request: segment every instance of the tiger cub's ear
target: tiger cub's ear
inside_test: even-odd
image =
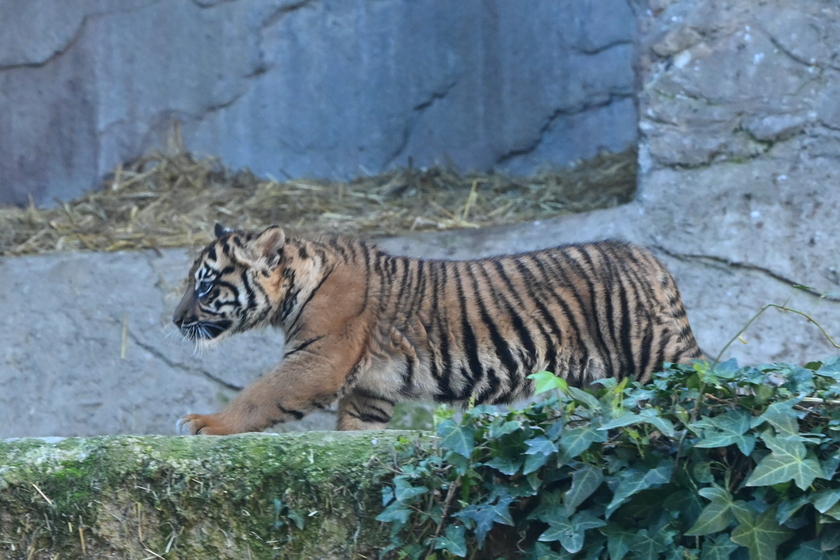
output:
[[[280,261],[282,248],[285,243],[285,233],[279,226],[270,226],[256,237],[246,243],[241,252],[237,256],[239,260],[253,267],[263,267],[274,268]]]
[[[214,232],[216,238],[220,238],[227,234],[231,233],[234,230],[227,228],[223,227],[219,222],[215,223]]]

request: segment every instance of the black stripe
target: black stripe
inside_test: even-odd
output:
[[[428,274],[430,278],[431,289],[430,314],[427,321],[423,323],[429,345],[430,354],[430,372],[440,388],[441,371],[438,364],[440,340],[444,333],[439,329],[434,328],[440,323],[440,315],[438,298],[440,290],[438,280],[438,272],[437,267],[433,264],[428,265]]]
[[[612,352],[618,363],[613,367],[613,375],[617,377],[633,376],[633,371],[632,347],[629,336],[629,327],[628,306],[621,267],[610,250],[612,246],[606,243],[595,246],[598,250],[607,273],[603,275],[603,282],[607,304],[607,314],[612,342]],[[614,307],[613,298],[618,299],[618,305]]]
[[[368,423],[385,423],[390,422],[391,416],[381,415],[366,413],[359,413],[347,410],[347,413],[351,416],[363,422]]]
[[[490,315],[487,308],[474,271],[475,267],[481,269],[480,264],[470,262],[465,265],[466,271],[472,282],[474,293],[473,293],[482,321],[489,331],[496,355],[503,366],[507,369],[507,373],[509,377],[515,374],[518,365],[514,358],[510,347],[505,339],[501,335],[494,320]],[[486,373],[491,391],[495,392],[500,384],[500,381],[493,368],[487,368]]]
[[[305,308],[320,289],[332,273],[334,269],[330,268],[311,292],[306,299],[300,306],[297,314],[292,324],[288,326],[287,334],[291,339],[296,332],[296,330],[293,334],[292,330],[302,315]],[[294,296],[297,297],[297,291]]]
[[[557,372],[557,350],[562,346],[563,334],[552,314],[542,301],[543,290],[537,291],[537,282],[531,270],[526,267],[517,257],[513,261],[520,275],[524,277],[524,283],[532,288],[525,291],[541,315],[541,320],[537,323],[544,340],[546,354],[545,358],[548,370],[557,375],[562,375],[563,372]],[[508,283],[510,291],[516,295],[520,302],[519,295],[508,277],[503,276]],[[552,334],[547,333],[543,327],[543,322],[548,323]]]
[[[641,345],[641,352],[640,363],[641,367],[637,373],[639,380],[643,380],[649,371],[651,366],[649,362],[651,347],[653,339],[653,326],[652,322],[648,321],[643,326],[644,330],[644,334]]]
[[[530,330],[526,327],[521,315],[505,296],[496,288],[491,277],[485,268],[481,269],[494,296],[494,299],[501,302],[511,320],[512,325],[522,346],[525,348],[525,357],[522,364],[526,370],[532,370],[536,364],[538,357],[538,352],[536,347]],[[491,262],[495,266],[498,276],[510,289],[511,283],[503,266],[497,259]],[[524,308],[523,300],[515,293],[515,290],[510,290],[516,298],[520,309]],[[516,373],[521,374],[531,373],[531,371],[523,372],[517,364]]]
[[[593,280],[594,268],[588,254],[583,246],[577,246],[576,249],[578,249],[590,267],[589,271],[575,258],[570,254],[566,253],[562,253],[568,263],[575,269],[579,276],[585,283],[589,292],[589,298],[590,302],[589,313],[584,313],[591,318],[590,325],[592,330],[596,336],[596,343],[599,347],[599,354],[604,365],[609,367],[610,371],[606,371],[607,377],[612,377],[615,373],[613,369],[611,358],[612,353],[604,337],[598,310],[598,296],[596,282]]]
[[[484,377],[484,371],[479,356],[476,336],[471,327],[467,309],[464,289],[461,277],[458,268],[458,263],[453,263],[453,271],[455,274],[456,290],[460,304],[461,320],[461,326],[463,338],[462,348],[466,351],[469,369],[467,371],[463,366],[460,371],[467,374],[466,392],[465,396],[470,394],[469,388],[477,386],[479,381]]]
[[[547,290],[547,294],[559,305],[569,324],[576,348],[571,349],[577,351],[578,365],[578,375],[583,375],[589,360],[589,351],[582,331],[565,297],[555,290]],[[576,301],[581,313],[584,313],[583,304],[578,293],[571,284],[562,268],[554,261],[554,265],[550,267],[553,272],[562,279],[572,296]],[[541,272],[549,285],[556,285],[557,279],[550,276],[545,262],[533,255],[527,255]],[[580,379],[565,378],[572,383],[579,383]],[[571,358],[574,358],[574,352],[569,361],[569,367],[571,367]]]
[[[353,388],[353,393],[358,395],[366,399],[373,400],[379,400],[387,403],[392,406],[396,404],[397,401],[393,400],[382,395],[363,388],[358,386]]]
[[[625,276],[633,286],[634,301],[629,314],[632,318],[641,312],[644,317],[641,323],[634,322],[635,327],[645,332],[641,344],[641,355],[633,376],[637,380],[643,379],[649,372],[651,366],[649,363],[655,328],[650,312],[651,304],[659,299],[649,280],[650,271],[646,265],[639,261],[630,246],[624,245],[619,247],[627,252],[623,256],[634,266],[627,266],[624,270]],[[661,266],[657,260],[653,264],[660,268]]]
[[[284,408],[283,406],[278,403],[276,406],[282,413],[286,415],[291,416],[297,420],[302,419],[305,415],[304,413],[298,410],[293,410]]]
[[[247,270],[243,270],[240,276],[241,281],[245,289],[247,298],[247,304],[246,309],[250,311],[257,307],[256,300],[256,296],[252,287],[251,282],[248,276]]]
[[[442,369],[438,386],[439,392],[448,400],[456,400],[458,394],[453,390],[452,383],[452,379],[454,371],[454,366],[450,349],[450,342],[449,338],[451,328],[449,324],[450,318],[446,312],[442,313],[437,313],[433,318],[437,324],[437,331],[439,335],[439,344]],[[440,283],[438,284],[436,275],[435,288],[435,302],[438,303],[437,294],[444,294],[448,287],[447,284],[448,277],[447,270],[447,263],[440,261],[436,261],[437,268],[440,272]]]
[[[293,349],[285,353],[284,358],[288,358],[289,356],[302,350],[321,339],[326,335],[321,335],[316,337],[311,338],[305,341]]]
[[[405,306],[401,304],[407,292],[409,294],[412,285],[409,271],[410,263],[407,262],[407,259],[396,259],[397,266],[397,270],[399,274],[399,288],[395,305],[396,305],[397,309],[405,309]]]
[[[417,278],[414,291],[414,297],[408,309],[408,313],[413,314],[422,309],[423,300],[425,299],[426,285],[426,280],[425,261],[421,259],[414,260]]]
[[[406,370],[402,377],[402,383],[399,391],[402,394],[407,395],[411,394],[411,390],[416,371],[416,360],[409,354],[405,354]]]

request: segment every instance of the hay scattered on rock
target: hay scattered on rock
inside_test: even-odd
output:
[[[636,162],[634,150],[618,154],[603,154],[569,168],[546,171],[530,177],[510,177],[500,174],[462,173],[439,166],[426,170],[408,168],[346,182],[300,179],[280,181],[273,178],[259,178],[246,169],[234,172],[224,168],[217,158],[198,159],[182,149],[167,153],[156,153],[116,169],[100,190],[51,209],[0,207],[0,255],[18,255],[81,249],[107,251],[203,245],[209,241],[215,221],[234,228],[260,228],[277,223],[296,234],[320,231],[342,232],[368,237],[389,236],[418,231],[506,224],[613,206],[630,200],[635,192]]]

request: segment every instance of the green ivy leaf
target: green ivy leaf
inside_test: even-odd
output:
[[[789,519],[802,507],[811,501],[805,496],[801,496],[793,500],[783,500],[779,502],[776,519],[778,523],[783,524]]]
[[[605,432],[600,432],[594,429],[589,425],[584,425],[564,431],[559,441],[559,447],[561,451],[561,462],[567,463],[589,448],[592,443],[606,441],[607,435]]]
[[[622,560],[633,548],[633,546],[637,539],[637,536],[635,532],[624,529],[617,525],[611,523],[599,529],[600,532],[607,537],[607,546],[610,560]]]
[[[765,435],[762,439],[773,452],[762,459],[746,482],[746,486],[768,486],[788,481],[793,479],[798,487],[804,490],[817,478],[823,476],[823,471],[816,457],[811,453],[807,453],[803,443],[788,438]]]
[[[829,490],[825,490],[812,495],[811,499],[816,509],[821,513],[825,513],[831,509],[840,499],[840,489],[831,489]]]
[[[488,439],[497,439],[503,436],[514,432],[522,427],[522,423],[518,421],[506,421],[501,417],[497,417],[491,422],[488,432]]]
[[[604,477],[601,469],[589,464],[586,464],[581,467],[572,473],[572,484],[564,498],[565,509],[566,515],[571,515],[580,504],[596,491],[603,481]]]
[[[524,442],[528,447],[524,454],[532,455],[539,454],[547,456],[557,452],[558,450],[556,445],[546,437],[541,435],[534,438],[529,439]]]
[[[654,409],[645,409],[637,414],[628,412],[619,417],[614,419],[598,428],[600,430],[607,430],[643,423],[651,424],[667,437],[675,437],[675,430],[673,424],[668,420],[659,416],[659,412]]]
[[[712,372],[709,374],[715,377],[714,378],[726,380],[733,380],[739,370],[736,359],[732,358],[732,359],[717,364]]]
[[[672,542],[675,531],[666,531],[662,530],[649,533],[646,529],[642,529],[638,532],[632,549],[640,560],[658,560],[660,553],[664,552]]]
[[[462,525],[455,525],[451,524],[446,526],[445,532],[444,536],[435,537],[434,546],[434,550],[445,550],[457,557],[465,557],[467,553],[467,548],[465,538],[465,527]]]
[[[692,470],[693,477],[698,483],[707,484],[713,482],[715,479],[711,471],[711,462],[707,461],[702,461],[695,464]]]
[[[394,500],[394,493],[393,488],[388,486],[384,486],[381,491],[382,497],[382,505],[387,506],[390,502]]]
[[[535,384],[534,394],[538,394],[557,389],[564,391],[569,387],[566,381],[551,372],[545,371],[538,372],[528,375],[527,378],[534,380]]]
[[[298,529],[303,529],[305,525],[305,519],[302,514],[294,510],[289,510],[287,514],[286,514],[288,518],[294,522]]]
[[[749,456],[754,449],[756,438],[752,435],[746,435],[750,428],[751,415],[748,411],[736,409],[719,416],[702,420],[691,425],[691,429],[702,428],[704,437],[694,445],[699,448],[712,448],[725,447],[735,444],[744,455]]]
[[[468,459],[471,455],[474,445],[475,429],[471,426],[462,426],[451,419],[447,419],[440,423],[437,430],[438,435],[441,437],[440,444],[442,448],[450,450]]]
[[[508,476],[512,476],[517,473],[524,463],[522,456],[515,457],[497,456],[484,464],[489,467],[493,468]]]
[[[523,442],[528,446],[524,453],[529,456],[526,459],[523,470],[523,474],[530,474],[545,465],[549,457],[553,454],[557,452],[557,446],[546,437],[541,435]]]
[[[544,543],[536,542],[529,553],[525,558],[525,560],[571,560],[572,555],[561,549],[560,553],[554,552],[550,547]]]
[[[377,515],[376,520],[382,522],[394,522],[401,526],[407,522],[411,513],[410,509],[398,501],[395,501],[388,506],[384,511]]]
[[[407,477],[403,475],[394,477],[394,495],[398,501],[403,502],[422,494],[426,493],[430,490],[425,486],[413,487]]]
[[[709,538],[704,540],[700,560],[728,560],[732,552],[740,547],[732,542],[728,534],[721,534],[713,539]]]
[[[826,511],[825,510],[824,514],[833,518],[837,520],[840,520],[840,504],[835,504],[835,505]]]
[[[564,508],[562,505],[562,492],[559,490],[552,490],[540,493],[539,498],[539,503],[535,509],[528,515],[527,519],[531,520],[536,519],[547,523],[549,519],[564,515]]]
[[[547,542],[559,541],[565,550],[573,554],[579,552],[583,547],[586,530],[605,526],[606,522],[594,516],[588,511],[582,511],[571,517],[561,516],[548,520],[550,527],[539,536],[538,541]]]
[[[698,493],[711,501],[701,512],[700,516],[693,526],[686,532],[686,536],[701,536],[721,531],[727,528],[733,520],[732,503],[732,499],[727,490],[717,486],[701,489]]]
[[[824,528],[821,534],[821,550],[830,551],[840,547],[840,525],[836,524],[829,525],[824,525]]]
[[[548,455],[539,454],[527,455],[523,468],[523,474],[526,475],[533,473],[537,471],[546,464],[549,457]]]
[[[567,386],[565,392],[576,401],[585,405],[589,408],[595,410],[599,409],[600,405],[599,401],[591,394],[576,387],[571,386]]]
[[[747,548],[751,560],[772,560],[776,558],[776,551],[779,545],[787,540],[792,536],[793,532],[777,523],[775,519],[775,508],[769,508],[756,518],[741,523],[731,534],[732,541]]]
[[[612,500],[606,510],[606,516],[608,517],[631,496],[645,489],[670,482],[674,467],[674,463],[666,460],[660,463],[656,468],[648,470],[636,469],[631,469],[627,470],[622,473],[617,487]]]
[[[793,408],[802,398],[794,398],[786,401],[774,403],[769,406],[764,414],[753,420],[753,427],[757,426],[766,421],[772,425],[780,436],[789,435],[799,435],[798,416]]]
[[[836,560],[837,556],[833,554],[831,556],[822,550],[822,549],[820,540],[811,540],[801,544],[796,551],[787,556],[785,560]]]
[[[477,540],[480,548],[482,546],[487,533],[492,527],[496,523],[512,526],[514,523],[509,511],[509,506],[513,498],[510,496],[500,496],[495,503],[474,504],[466,507],[454,515],[459,518],[472,521],[475,525],[475,531]]]

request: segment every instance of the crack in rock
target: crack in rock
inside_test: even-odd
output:
[[[578,114],[595,109],[606,107],[617,101],[632,98],[632,94],[615,94],[611,93],[606,100],[593,103],[588,103],[570,108],[559,108],[554,110],[548,117],[543,125],[540,129],[535,140],[525,147],[512,149],[498,157],[494,165],[497,166],[501,165],[516,157],[527,155],[537,150],[544,140],[546,135],[551,129],[559,118]]]
[[[588,56],[597,55],[615,47],[622,46],[632,46],[635,44],[631,41],[619,39],[604,45],[591,48],[587,48],[576,46],[571,46],[570,49],[577,53]]]
[[[786,47],[783,44],[779,39],[772,34],[765,31],[766,34],[771,43],[782,53],[795,62],[810,68],[813,67],[823,70],[827,69],[840,70],[840,66],[822,63],[816,60],[810,61],[794,53]]]
[[[394,162],[402,157],[410,141],[412,135],[417,124],[427,110],[437,102],[447,97],[457,84],[459,80],[457,79],[445,85],[442,89],[432,92],[428,98],[415,105],[412,109],[412,113],[408,119],[400,142],[390,156],[386,158],[382,168],[387,169]]]
[[[813,288],[801,284],[778,273],[764,267],[750,263],[735,261],[714,255],[686,253],[674,252],[660,245],[652,245],[652,247],[668,256],[684,262],[699,262],[705,264],[713,263],[737,270],[746,270],[758,272],[777,281],[796,288],[812,296],[827,302],[840,303],[840,297],[820,292]]]
[[[117,14],[124,14],[145,9],[156,4],[160,4],[162,0],[151,0],[147,3],[140,6],[136,6],[126,9],[119,9],[99,11],[94,11],[83,16],[76,30],[70,38],[64,45],[60,46],[49,56],[43,60],[36,62],[27,62],[16,64],[4,65],[0,65],[0,71],[13,70],[25,68],[41,68],[48,65],[63,55],[75,46],[82,36],[89,20],[96,18],[105,17]]]
[[[262,29],[265,29],[274,25],[279,21],[287,14],[301,9],[309,5],[319,1],[320,0],[301,0],[301,1],[280,7],[267,16],[261,25]]]
[[[143,342],[129,329],[127,334],[135,344],[148,352],[171,368],[180,370],[192,375],[198,373],[210,380],[230,390],[241,391],[243,387],[226,381],[205,370],[193,368],[174,361],[170,359],[153,346]]]

